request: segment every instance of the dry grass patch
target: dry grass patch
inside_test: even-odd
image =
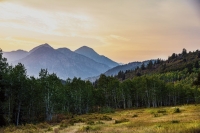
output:
[[[35,125],[29,124],[22,126],[17,127],[12,125],[4,128],[1,128],[0,131],[5,131],[9,133],[11,132],[20,133],[28,132],[32,133],[36,132],[63,133],[69,132],[70,133],[83,133],[87,132],[96,133],[134,133],[132,132],[141,133],[200,133],[200,106],[190,105],[184,105],[186,106],[152,108],[141,109],[119,110],[114,113],[102,114],[98,114],[96,113],[77,116],[73,116],[75,117],[63,120],[55,126],[50,125],[47,123],[42,123]],[[158,115],[157,117],[154,117],[154,113]]]

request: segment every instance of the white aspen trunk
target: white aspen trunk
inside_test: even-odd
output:
[[[123,89],[122,88],[122,92],[123,104],[123,108],[126,109],[126,101]]]
[[[18,107],[17,117],[16,124],[18,127],[19,123],[19,119],[21,107],[21,102],[19,102]]]

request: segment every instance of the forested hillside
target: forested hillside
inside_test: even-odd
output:
[[[147,74],[163,73],[170,72],[187,70],[187,72],[191,73],[195,71],[195,69],[198,69],[199,67],[200,55],[200,51],[198,50],[197,50],[193,52],[189,51],[188,53],[186,49],[183,49],[181,53],[174,53],[170,56],[169,56],[167,60],[163,60],[158,58],[156,61],[150,61],[147,65],[143,63],[141,66],[142,67],[138,67],[134,70],[127,71],[126,73],[120,72],[119,71],[118,76],[119,78],[128,79],[132,78],[136,76],[139,76]]]
[[[134,71],[127,72],[124,79],[122,80],[119,74],[115,77],[101,75],[99,79],[93,84],[88,81],[81,80],[80,78],[67,79],[64,85],[61,81],[55,74],[48,73],[48,70],[43,69],[39,72],[39,77],[37,78],[27,76],[26,69],[22,63],[15,66],[9,66],[5,58],[2,57],[2,51],[0,51],[0,112],[1,126],[7,124],[13,124],[17,125],[27,123],[35,123],[43,121],[50,121],[59,114],[64,114],[68,113],[75,114],[83,114],[93,112],[111,111],[114,109],[121,109],[143,107],[153,107],[198,103],[200,102],[200,91],[199,87],[200,83],[200,69],[199,65],[200,55],[198,51],[187,53],[185,49],[182,54],[173,56],[174,54],[166,61],[158,60],[155,63],[151,62],[146,66],[142,65],[141,68],[138,68]],[[123,73],[120,74],[124,77]]]

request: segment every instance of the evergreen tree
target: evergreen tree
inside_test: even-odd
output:
[[[146,68],[145,69],[145,65],[146,64],[142,63],[141,68],[141,70],[145,70]]]
[[[1,48],[0,51],[0,126],[4,126],[6,123],[5,117],[5,113],[3,109],[4,107],[3,108],[5,101],[6,103],[6,91],[5,80],[5,76],[7,72],[7,69],[8,65],[6,61],[7,61],[4,57],[3,59],[3,54]]]
[[[200,66],[199,65],[199,61],[196,61],[194,67],[198,69]]]
[[[153,65],[153,64],[152,60],[150,60],[147,66],[148,69],[152,69]]]
[[[187,50],[184,48],[183,47],[182,54],[184,57],[187,53]]]

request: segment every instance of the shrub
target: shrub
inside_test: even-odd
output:
[[[74,123],[84,123],[85,121],[85,119],[81,118],[74,118],[72,119],[68,122],[72,125],[74,125]]]
[[[112,120],[112,118],[108,116],[104,115],[105,116],[100,117],[100,120],[104,120],[108,121]]]
[[[117,120],[115,120],[115,124],[117,124],[127,122],[130,120],[124,118],[123,119]]]
[[[131,117],[135,118],[133,117],[139,117],[137,116],[139,115],[135,114]]]
[[[63,120],[60,125],[60,127],[68,127],[69,124],[70,123],[65,120]]]
[[[174,113],[180,113],[181,112],[179,108],[175,108],[174,111]]]
[[[43,129],[51,127],[50,126],[48,123],[44,122],[45,123],[41,123],[36,126],[40,128]]]
[[[181,121],[176,120],[172,120],[172,123],[179,123]]]
[[[53,131],[53,129],[54,128],[50,127],[46,130],[49,131]]]
[[[94,125],[96,123],[93,121],[88,121],[87,124],[90,125]]]
[[[91,131],[95,131],[100,130],[100,127],[98,126],[87,126],[85,127],[86,126],[83,127],[79,130],[86,132]]]
[[[155,113],[154,114],[153,113],[154,117],[159,117],[159,114]]]
[[[27,129],[39,129],[35,126],[37,125],[30,124],[26,124],[25,127]]]
[[[87,132],[87,131],[91,130],[91,127],[89,126],[85,126],[87,127],[83,127],[82,130]]]

